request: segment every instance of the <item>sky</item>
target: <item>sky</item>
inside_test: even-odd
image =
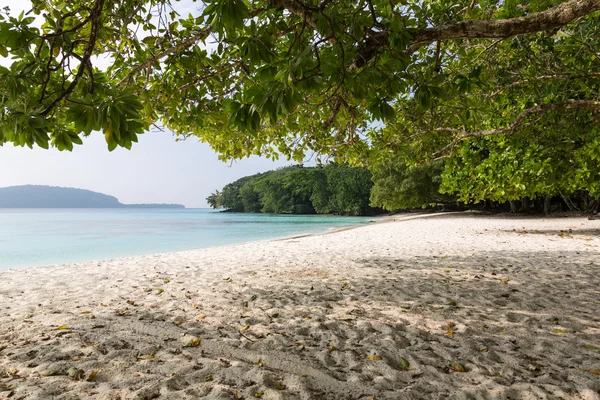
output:
[[[0,147],[0,187],[33,184],[83,188],[115,196],[123,203],[176,203],[191,207],[208,207],[205,198],[217,189],[241,177],[291,164],[285,161],[275,161],[256,157],[237,161],[231,164],[220,161],[217,154],[207,145],[194,138],[178,142],[170,132],[150,132],[140,136],[139,141],[129,150],[118,148],[112,152],[108,151],[103,135],[94,131],[89,138],[84,138],[83,146],[75,146],[72,153],[49,149],[15,147],[9,142]],[[30,3],[22,0],[2,0],[2,7],[9,6],[13,15],[18,15],[21,10],[29,11]]]

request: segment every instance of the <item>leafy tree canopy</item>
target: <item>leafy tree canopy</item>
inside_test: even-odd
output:
[[[10,68],[0,68],[0,142],[56,147],[69,150],[94,130],[103,131],[110,150],[120,145],[128,148],[149,125],[159,122],[181,135],[197,135],[226,157],[242,157],[250,154],[285,155],[300,160],[308,150],[357,158],[382,143],[402,141],[405,135],[429,135],[421,150],[437,151],[461,137],[505,133],[541,117],[551,127],[553,118],[586,114],[581,110],[598,109],[596,83],[599,0],[472,1],[304,0],[213,0],[196,2],[197,12],[180,16],[168,0],[73,0],[34,0],[31,12],[17,17],[6,12],[0,18],[0,55],[11,59]],[[96,55],[111,60],[108,69],[96,68]]]
[[[10,66],[0,68],[0,142],[71,150],[86,135],[102,130],[110,151],[118,146],[131,147],[138,135],[157,122],[184,137],[194,135],[209,143],[224,159],[259,154],[277,158],[280,154],[300,161],[308,153],[325,154],[350,161],[381,165],[399,157],[408,166],[448,157],[455,173],[444,188],[460,192],[469,185],[457,176],[480,176],[493,182],[488,191],[509,197],[522,180],[509,178],[507,170],[495,178],[484,171],[456,171],[456,162],[508,165],[528,153],[536,156],[532,162],[521,164],[522,175],[532,177],[551,160],[536,145],[538,139],[566,141],[579,158],[572,180],[581,189],[591,190],[588,182],[598,183],[598,138],[596,121],[599,104],[600,0],[441,0],[437,1],[341,0],[208,0],[195,2],[196,12],[181,16],[168,0],[44,0],[33,0],[31,12],[16,16],[7,11],[0,13],[0,56],[9,58]],[[511,147],[504,161],[498,159],[511,141],[521,147]],[[98,68],[99,57],[109,61],[109,67]]]
[[[369,207],[369,198],[372,185],[371,174],[366,168],[358,167],[352,167],[346,164],[331,164],[326,166],[310,167],[304,167],[300,165],[283,168],[242,178],[225,186],[221,192],[217,191],[208,197],[207,201],[212,208],[224,207],[230,211],[243,212],[287,213],[297,214],[330,213],[352,215],[362,215],[375,213],[379,210]]]

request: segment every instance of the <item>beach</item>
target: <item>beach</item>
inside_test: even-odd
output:
[[[552,218],[451,213],[446,215],[392,217],[383,222],[328,233],[179,252],[61,265],[0,271],[0,399],[265,399],[600,399],[600,221],[579,217]]]

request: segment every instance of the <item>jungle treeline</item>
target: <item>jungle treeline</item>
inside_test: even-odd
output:
[[[489,186],[482,190],[456,190],[461,181],[472,181],[472,177],[457,173],[447,162],[439,161],[408,168],[400,162],[381,164],[370,169],[335,163],[307,168],[301,164],[244,177],[226,185],[221,191],[218,190],[205,199],[212,208],[223,208],[231,212],[309,214],[370,215],[391,211],[414,209],[439,209],[454,210],[477,209],[498,212],[545,213],[556,211],[576,211],[597,213],[600,206],[600,201],[587,190],[564,191],[556,187],[551,190],[522,195],[517,192],[493,196],[489,191]],[[472,194],[469,198],[465,193]]]
[[[310,214],[370,215],[384,211],[370,205],[370,195],[373,184],[370,171],[361,167],[352,167],[346,164],[330,164],[325,166],[307,167],[296,165],[241,178],[210,195],[206,200],[212,208],[223,208],[234,212]]]

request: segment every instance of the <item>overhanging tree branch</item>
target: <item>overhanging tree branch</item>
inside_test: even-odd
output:
[[[195,44],[199,41],[205,39],[212,31],[211,27],[207,27],[201,31],[166,50],[151,57],[150,57],[130,71],[116,86],[121,86],[128,82],[133,76],[144,69],[151,67],[155,62],[164,58],[172,54],[183,50]]]
[[[586,109],[596,111],[600,111],[600,101],[588,100],[573,100],[562,103],[546,104],[541,104],[522,111],[509,126],[502,128],[469,132],[465,130],[461,129],[442,127],[434,129],[434,131],[443,131],[457,133],[459,139],[471,137],[482,137],[503,134],[512,132],[529,116],[542,112],[549,112],[570,110],[579,109]]]
[[[547,31],[562,27],[580,18],[600,10],[600,0],[570,0],[550,9],[541,12],[533,13],[523,17],[500,20],[468,20],[434,27],[414,32],[410,49],[411,53],[423,46],[438,40],[469,39],[477,39],[492,38],[503,39],[518,35]]]
[[[84,53],[80,60],[80,64],[77,73],[67,88],[47,107],[39,114],[42,116],[47,116],[54,108],[61,101],[71,93],[83,75],[84,71],[89,70],[91,71],[90,60],[93,53],[97,37],[101,24],[101,15],[105,0],[97,0],[90,12],[89,18],[91,22],[91,26],[90,33],[87,44],[85,48]]]
[[[520,86],[520,85],[532,82],[548,80],[566,80],[581,79],[600,78],[600,73],[593,73],[589,74],[581,75],[563,74],[543,75],[522,80],[513,82],[512,83],[502,87],[494,92],[490,94],[485,95],[484,97],[489,98],[494,97],[506,90],[512,87]]]

